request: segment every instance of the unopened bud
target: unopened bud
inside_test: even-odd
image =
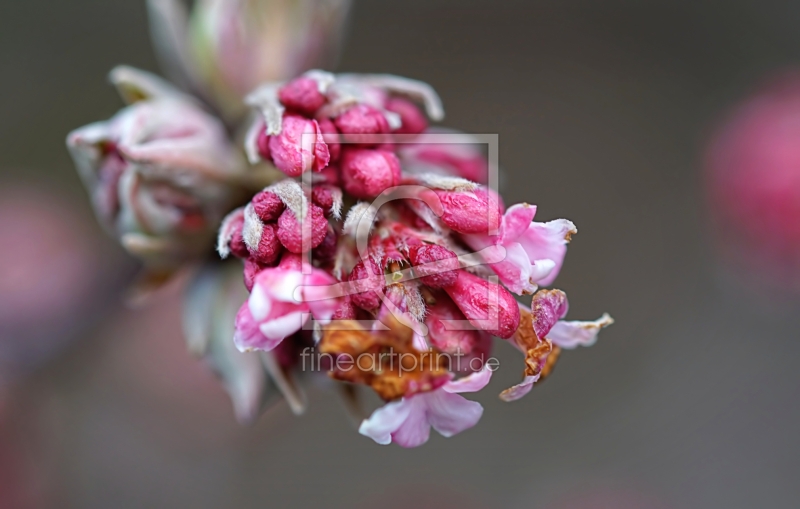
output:
[[[285,209],[285,205],[281,199],[274,193],[269,191],[263,191],[256,194],[251,201],[255,212],[261,221],[268,223],[276,221],[281,215]]]
[[[278,227],[274,224],[264,224],[261,233],[257,249],[250,249],[249,254],[254,260],[262,265],[267,266],[273,265],[278,259],[282,251],[282,247],[277,235]]]
[[[428,126],[427,119],[417,106],[412,102],[402,98],[389,98],[385,105],[385,109],[397,114],[400,118],[402,123],[400,127],[393,131],[401,134],[417,134],[426,130]]]
[[[454,284],[458,276],[456,271],[459,267],[459,262],[456,254],[448,249],[438,245],[428,244],[422,244],[422,245],[410,248],[409,255],[411,262],[414,266],[414,271],[424,284],[432,288],[442,288]]]
[[[256,140],[256,147],[259,155],[263,160],[267,161],[271,160],[270,141],[270,137],[267,133],[264,127],[258,134]]]
[[[296,177],[309,170],[319,171],[328,165],[330,156],[327,146],[324,141],[318,123],[314,120],[307,119],[296,115],[284,115],[280,134],[270,137],[269,146],[272,159],[276,167],[288,176]]]
[[[327,233],[328,223],[321,208],[310,203],[309,208],[310,213],[303,224],[299,223],[291,210],[287,209],[283,212],[278,221],[277,237],[286,249],[293,253],[299,254],[309,249],[319,246],[323,241]],[[303,245],[303,235],[311,237],[306,239],[306,246]]]
[[[327,234],[323,240],[312,252],[312,258],[322,264],[327,264],[333,261],[335,258],[337,250],[337,244],[338,236],[332,227],[328,225]]]
[[[348,149],[343,152],[341,166],[343,183],[346,192],[360,199],[371,199],[380,195],[383,191],[400,183],[401,177],[401,169],[399,161],[393,153],[387,151],[364,149]]]
[[[278,94],[280,102],[289,109],[294,110],[307,115],[313,115],[326,101],[325,96],[320,92],[318,83],[315,79],[305,76],[301,76],[289,82],[279,89]]]
[[[473,191],[450,191],[436,190],[435,192],[441,201],[443,212],[441,219],[448,227],[460,233],[470,234],[475,233],[487,233],[491,230],[499,227],[502,214],[502,204],[496,194],[485,189],[481,188]]]
[[[357,135],[370,135],[385,134],[390,132],[390,126],[384,114],[376,108],[363,104],[359,104],[344,112],[335,119],[335,124],[345,141],[357,143],[363,143]]]
[[[326,118],[324,118],[317,121],[324,140],[328,148],[331,162],[335,162],[339,160],[341,152],[340,135],[333,121]]]
[[[507,339],[513,335],[519,326],[520,318],[519,306],[513,296],[500,284],[490,282],[463,270],[458,270],[458,277],[453,285],[446,287],[445,290],[472,325],[491,334]]]
[[[354,290],[358,293],[351,294],[351,299],[354,305],[366,310],[372,310],[377,308],[381,304],[381,299],[377,291],[383,292],[386,286],[384,272],[376,262],[368,258],[369,259],[359,261],[354,267],[350,275],[349,280],[353,285]]]

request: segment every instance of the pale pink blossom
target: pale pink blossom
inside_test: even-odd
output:
[[[489,265],[508,289],[517,294],[530,294],[536,291],[538,285],[547,286],[553,282],[561,270],[571,236],[578,231],[570,220],[562,219],[541,223],[533,221],[537,206],[518,204],[509,208],[503,216],[498,234],[494,236],[486,235],[465,235],[461,238],[476,251],[492,246],[502,246],[506,250],[505,259]]]
[[[371,438],[382,446],[393,442],[403,447],[416,447],[428,442],[431,426],[443,436],[450,437],[476,425],[483,413],[483,407],[478,403],[462,397],[459,393],[480,391],[490,382],[492,372],[487,365],[482,370],[460,379],[449,382],[439,388],[432,391],[420,393],[388,403],[374,412],[369,419],[363,421],[359,429],[360,433]]]
[[[329,289],[337,281],[324,271],[314,268],[305,268],[311,273],[305,274],[301,271],[301,263],[298,255],[285,254],[278,267],[264,269],[256,275],[250,297],[237,314],[234,341],[238,349],[243,352],[254,350],[271,351],[287,337],[299,331],[311,317],[322,323],[327,323],[341,304]]]

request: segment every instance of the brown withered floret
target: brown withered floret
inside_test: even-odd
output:
[[[540,381],[545,379],[553,370],[560,354],[562,350],[557,346],[552,344],[550,340],[539,338],[533,328],[533,314],[529,311],[521,309],[520,320],[520,325],[513,338],[526,354],[524,376],[531,376],[540,375]]]
[[[388,330],[372,331],[363,330],[357,321],[347,320],[340,320],[325,328],[319,347],[320,353],[332,355],[338,361],[345,359],[345,363],[335,361],[328,376],[341,381],[368,385],[384,400],[389,401],[421,392],[432,391],[450,380],[450,376],[446,368],[447,360],[440,352],[433,350],[421,352],[412,346],[413,331],[392,316],[387,321]]]

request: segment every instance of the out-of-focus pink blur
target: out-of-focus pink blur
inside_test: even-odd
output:
[[[714,134],[705,156],[708,195],[716,234],[723,256],[741,273],[789,290],[800,291],[800,70],[782,72],[765,81],[754,94],[735,107]]]
[[[0,385],[24,373],[49,358],[76,334],[78,328],[84,325],[99,301],[95,298],[107,273],[90,224],[65,201],[58,196],[29,184],[11,183],[0,187],[0,238],[2,245],[0,252]]]

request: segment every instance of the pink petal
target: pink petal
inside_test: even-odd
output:
[[[518,400],[530,392],[535,382],[539,380],[539,375],[534,376],[526,376],[523,382],[505,390],[500,394],[500,398],[504,401],[509,402]]]
[[[561,348],[570,349],[580,346],[590,346],[595,343],[600,330],[614,323],[614,320],[607,313],[595,321],[560,321],[556,323],[547,335],[548,339]]]
[[[571,235],[577,232],[573,223],[565,219],[560,219],[544,223],[533,222],[525,233],[517,239],[525,250],[531,260],[552,260],[556,265],[549,274],[536,283],[545,286],[551,284],[557,276],[563,263],[569,240]]]
[[[259,321],[265,319],[271,311],[272,305],[272,301],[271,297],[267,292],[263,286],[254,284],[251,294],[246,304],[253,319]],[[257,279],[266,271],[262,271],[256,278]]]
[[[489,369],[488,365],[484,365],[484,367],[479,371],[462,378],[447,383],[443,386],[443,390],[450,393],[479,392],[490,382],[493,371]]]
[[[284,302],[298,302],[295,298],[295,292],[297,288],[303,284],[303,274],[299,271],[277,268],[264,270],[256,277],[254,290],[257,287],[272,299]]]
[[[504,244],[515,240],[521,236],[527,231],[531,224],[535,215],[537,208],[526,203],[514,205],[507,210],[503,218],[500,232],[500,236]]]
[[[369,419],[364,420],[359,428],[359,433],[372,439],[379,444],[386,445],[392,443],[392,434],[400,427],[410,414],[412,407],[408,400],[400,400],[388,403],[374,412]]]
[[[258,348],[269,340],[259,331],[258,324],[251,315],[248,303],[244,303],[239,310],[235,318],[234,343],[240,352],[246,352]]]
[[[410,407],[410,411],[396,431],[392,433],[392,438],[395,443],[402,447],[408,448],[417,447],[427,442],[430,434],[430,428],[428,411],[428,400],[433,393],[426,393],[404,399]]]
[[[479,403],[468,400],[459,395],[437,390],[423,395],[427,408],[427,421],[436,431],[446,437],[450,437],[476,425],[483,413],[483,408]]]
[[[504,260],[498,263],[491,264],[491,269],[496,273],[500,280],[510,291],[519,295],[527,294],[531,294],[536,291],[537,287],[532,276],[532,266],[527,254],[519,243],[513,243],[506,247],[506,256]],[[541,274],[537,270],[536,275]]]
[[[268,344],[263,345],[262,349],[268,351],[272,349],[288,336],[300,330],[308,318],[308,313],[302,310],[297,310],[281,316],[264,321],[259,326],[260,331],[266,338],[270,340]]]

